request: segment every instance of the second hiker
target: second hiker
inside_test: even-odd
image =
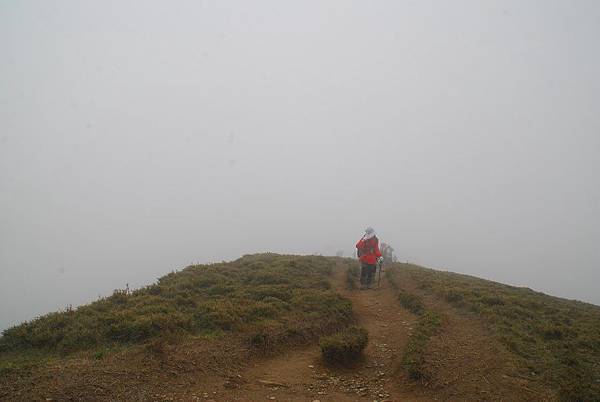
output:
[[[361,239],[356,244],[358,258],[359,257],[361,264],[361,275],[360,277],[361,289],[370,288],[377,269],[377,263],[382,264],[383,262],[383,258],[379,248],[379,241],[373,228],[369,227],[365,230],[365,233]]]

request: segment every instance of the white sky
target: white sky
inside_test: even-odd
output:
[[[0,329],[45,312],[88,301],[124,285],[141,286],[170,271],[191,263],[234,259],[245,253],[264,251],[332,254],[343,248],[348,256],[366,225],[374,226],[383,240],[396,248],[400,259],[531,288],[564,297],[599,303],[600,219],[600,1],[305,1],[293,2],[271,1],[0,1]]]

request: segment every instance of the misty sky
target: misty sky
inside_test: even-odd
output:
[[[381,240],[394,246],[400,259],[600,304],[600,180],[600,1],[190,1],[0,1],[0,329],[53,310],[90,301],[117,288],[141,286],[190,263],[227,260],[258,251],[335,254],[338,249],[349,255],[366,226],[374,226]]]

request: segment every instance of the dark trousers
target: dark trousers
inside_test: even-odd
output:
[[[371,285],[376,272],[376,265],[372,264],[361,263],[361,272],[360,281],[361,285],[366,286],[368,286],[367,287]]]

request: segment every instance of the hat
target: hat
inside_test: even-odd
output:
[[[372,227],[367,227],[365,231],[364,239],[369,239],[377,235]]]

